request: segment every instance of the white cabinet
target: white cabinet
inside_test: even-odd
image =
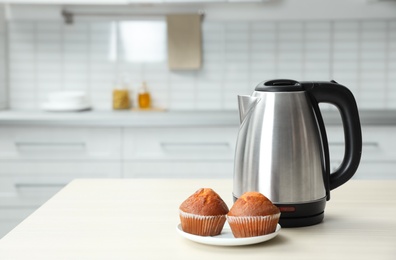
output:
[[[72,180],[76,178],[119,178],[121,170],[119,162],[106,161],[102,162],[91,162],[87,161],[83,162],[67,161],[49,161],[27,162],[1,162],[0,175],[1,180],[0,185],[0,206],[39,206],[52,195]]]
[[[0,237],[9,231],[73,179],[78,178],[119,178],[121,170],[119,162],[98,162],[64,161],[60,162],[56,161],[36,161],[32,162],[0,162]]]
[[[231,127],[177,127],[141,128],[125,128],[123,134],[124,138],[123,161],[124,177],[138,177],[149,178],[153,177],[174,178],[220,178],[227,177],[231,178],[233,173],[233,162],[238,126]]]
[[[121,178],[121,128],[113,128],[47,127],[26,126],[10,127],[2,126],[0,130],[0,238],[4,235],[69,182],[76,178]]]
[[[10,231],[16,226],[24,219],[30,215],[36,208],[24,207],[12,207],[8,208],[0,207],[0,239],[6,234]]]
[[[87,127],[23,126],[4,126],[0,126],[0,237],[10,230],[74,178],[232,178],[233,174],[235,146],[239,125],[221,126],[173,126],[101,127],[97,126]],[[396,138],[392,137],[396,130],[396,126],[363,126],[363,150],[361,164],[354,178],[375,179],[396,179]],[[344,134],[341,126],[329,125],[327,131],[329,140],[332,171],[339,166],[344,154]]]
[[[128,161],[123,163],[124,175],[125,178],[232,178],[233,174],[233,160],[207,161],[197,161],[183,160],[178,162],[174,161]]]
[[[32,127],[4,127],[0,128],[0,160],[41,160],[45,159],[52,160],[74,160],[78,161],[91,160],[119,160],[121,155],[121,151],[120,128],[75,128],[71,127],[67,128],[53,127]]]
[[[120,4],[124,5],[128,4],[128,0],[94,0],[96,1],[88,0],[0,0],[0,3],[15,4],[36,4],[41,5],[41,4],[62,5],[120,5]]]
[[[357,171],[353,178],[358,179],[396,179],[396,139],[394,136],[396,132],[396,126],[362,126],[362,153],[361,162]],[[333,171],[339,166],[344,155],[344,136],[342,126],[333,126],[327,127],[327,131],[329,142],[331,169]]]
[[[233,161],[238,125],[229,127],[80,127],[20,126],[0,126],[0,237],[9,231],[65,185],[73,179],[78,178],[206,178],[231,178],[233,173]]]
[[[235,145],[238,127],[163,127],[159,128],[128,128],[124,129],[124,159],[151,160],[228,160],[232,160],[234,155]]]

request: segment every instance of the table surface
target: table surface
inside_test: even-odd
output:
[[[255,245],[232,247],[225,247],[199,244],[181,237],[175,230],[179,222],[178,208],[182,201],[201,187],[210,187],[219,193],[230,207],[232,202],[232,180],[195,179],[81,179],[72,182],[63,189],[9,233],[0,240],[0,259],[201,259],[240,259],[246,257],[250,259],[374,259],[396,259],[396,181],[352,180],[333,191],[331,200],[327,203],[324,222],[314,226],[298,228],[282,228],[278,236],[271,240]]]

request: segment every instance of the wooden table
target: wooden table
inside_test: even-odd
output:
[[[176,231],[176,227],[179,222],[178,207],[183,200],[201,187],[211,187],[221,195],[228,205],[232,206],[232,180],[202,179],[198,180],[152,179],[100,179],[94,180],[82,179],[73,181],[3,238],[0,242],[0,259],[185,259],[266,259],[270,260],[281,259],[377,259],[396,259],[396,181],[366,181],[360,180],[350,181],[332,192],[332,199],[327,204],[324,223],[309,227],[282,229],[279,235],[272,240],[256,245],[233,247],[222,247],[199,244],[181,237]]]

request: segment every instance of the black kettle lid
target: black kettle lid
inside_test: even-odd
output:
[[[274,80],[264,81],[260,83],[256,86],[255,91],[272,92],[286,92],[303,91],[304,89],[299,82],[294,80],[288,79],[276,79]]]

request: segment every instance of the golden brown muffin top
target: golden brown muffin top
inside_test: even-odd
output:
[[[237,200],[229,211],[228,216],[265,216],[275,214],[281,211],[266,197],[262,194],[258,192],[246,192]]]
[[[209,188],[201,188],[189,197],[180,205],[179,209],[187,213],[195,214],[205,216],[212,216],[223,215],[227,214],[229,210],[226,204],[216,192]]]

